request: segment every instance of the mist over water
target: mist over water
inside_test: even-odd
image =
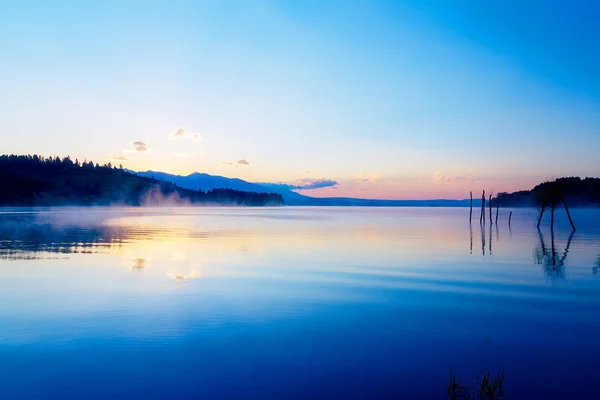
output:
[[[213,398],[444,398],[450,367],[464,380],[473,380],[480,369],[505,370],[505,390],[510,398],[573,398],[573,394],[590,393],[589,384],[599,375],[600,341],[600,210],[571,210],[578,230],[572,235],[567,218],[558,210],[556,226],[552,233],[546,220],[537,231],[535,210],[514,209],[510,228],[507,210],[501,210],[497,225],[468,222],[469,208],[121,208],[78,208],[0,210],[0,398],[124,399]]]

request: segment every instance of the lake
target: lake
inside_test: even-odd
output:
[[[466,208],[280,208],[182,208],[160,209],[110,208],[0,209],[0,399],[307,399],[356,398],[445,399],[450,369],[465,382],[475,382],[479,370],[505,371],[504,387],[508,399],[600,398],[600,391],[594,385],[600,375],[600,210],[571,210],[578,230],[572,235],[563,210],[558,210],[554,232],[545,218],[540,232],[535,228],[536,209],[514,209],[510,228],[507,211],[501,209],[497,225],[481,227],[476,209],[471,228]]]

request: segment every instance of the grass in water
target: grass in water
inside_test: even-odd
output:
[[[503,386],[504,378],[504,369],[494,377],[488,370],[483,370],[478,373],[475,384],[465,384],[458,380],[451,366],[449,383],[446,385],[447,389],[447,393],[450,400],[500,400],[505,398]]]

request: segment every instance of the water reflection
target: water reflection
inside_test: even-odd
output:
[[[193,269],[190,269],[187,273],[183,273],[175,271],[170,271],[167,273],[167,277],[179,281],[183,281],[191,279],[197,279],[202,277],[202,276],[201,272]]]
[[[600,231],[582,227],[562,251],[568,234],[557,230],[557,238],[539,237],[533,220],[520,218],[513,220],[514,241],[507,226],[480,227],[481,251],[486,259],[482,262],[475,232],[464,225],[464,209],[388,209],[285,208],[269,211],[196,210],[196,214],[99,218],[83,223],[78,212],[67,222],[42,217],[0,218],[0,249],[24,260],[27,255],[61,258],[56,261],[0,262],[0,356],[2,398],[115,398],[136,398],[142,392],[153,398],[284,398],[298,388],[314,388],[314,392],[297,393],[296,398],[383,398],[395,395],[390,388],[401,388],[395,398],[435,398],[443,389],[449,365],[458,360],[466,374],[496,364],[510,372],[511,390],[525,398],[569,398],[573,388],[562,389],[566,381],[580,388],[598,375],[597,368],[572,368],[589,364],[600,356],[597,338],[600,286],[589,270],[594,263],[600,268]],[[569,258],[569,285],[547,287],[531,252],[538,246],[541,263],[564,265]],[[352,387],[342,394],[337,383],[342,379]],[[102,375],[104,384],[89,388]],[[57,377],[71,376],[67,386]],[[522,393],[533,385],[537,393]],[[268,213],[285,214],[278,218],[268,217]],[[308,218],[323,213],[331,218]],[[334,383],[322,390],[323,381]]]
[[[245,263],[255,262],[266,253],[286,258],[277,268],[283,269],[288,264],[314,256],[314,263],[307,262],[304,268],[324,274],[332,272],[324,269],[329,268],[337,273],[352,271],[380,278],[374,271],[379,262],[391,273],[423,274],[429,274],[423,265],[433,265],[438,261],[430,256],[433,248],[438,256],[452,262],[467,254],[462,243],[467,227],[459,224],[451,210],[340,210],[336,209],[298,210],[290,209],[272,211],[291,215],[270,216],[268,211],[241,211],[228,215],[221,209],[214,211],[190,211],[183,215],[178,209],[171,213],[112,213],[76,212],[0,214],[0,259],[13,260],[62,259],[78,254],[114,255],[117,259],[115,264],[132,271],[165,276],[181,282],[201,276],[194,264],[198,262],[206,266],[205,275],[224,274],[226,270],[213,267],[216,263],[226,264],[230,274],[245,274],[250,268],[244,268]],[[553,231],[550,238],[544,236],[531,225],[524,225],[517,219],[510,227],[480,224],[481,256],[489,256],[491,263],[519,260],[531,265],[531,248],[535,254],[533,263],[544,266],[546,276],[564,279],[564,265],[573,238],[571,234],[564,252],[557,252]],[[581,229],[576,244],[597,240],[599,234]],[[585,265],[587,275],[596,258],[596,251],[592,254],[586,251],[586,260],[577,265]],[[474,237],[473,227],[469,225],[469,253],[473,255]],[[330,217],[311,217],[312,213],[318,214],[328,212]],[[595,261],[594,272],[598,274],[599,261]],[[92,263],[101,257],[89,257]],[[241,256],[233,263],[234,254]],[[436,268],[446,268],[441,262]],[[513,229],[517,240],[512,241]],[[557,239],[563,235],[557,230]],[[433,272],[430,279],[437,279]]]
[[[596,226],[589,227],[586,231],[580,231],[575,240],[575,231],[551,230],[545,234],[534,226],[516,226],[516,233],[518,241],[513,241],[513,226],[507,225],[505,232],[498,224],[492,225],[480,224],[481,256],[494,256],[498,262],[513,256],[515,247],[520,247],[531,242],[533,249],[533,264],[543,266],[543,275],[552,280],[566,280],[566,263],[574,241],[580,246],[591,246],[598,241],[598,231]],[[588,251],[579,252],[579,257],[584,256],[586,260],[577,259],[575,266],[581,271],[581,266],[589,265],[591,257],[593,265],[592,269],[593,275],[600,275],[600,254],[593,257]],[[469,254],[473,254],[474,235],[471,223],[469,229]]]
[[[32,214],[19,215],[15,214],[0,214],[0,259],[14,260],[25,259],[55,258],[57,253],[62,254],[88,254],[108,252],[115,247],[119,249],[128,238],[129,233],[125,227],[116,225],[98,224],[87,226],[82,226],[67,224],[56,224],[51,221]]]
[[[482,255],[485,256],[485,240],[484,227],[481,223],[480,225],[481,241],[481,243]]]
[[[543,266],[546,277],[553,279],[565,279],[565,263],[575,231],[572,231],[568,238],[565,248],[561,255],[557,252],[555,244],[555,237],[554,230],[551,230],[551,237],[550,248],[547,247],[544,238],[542,231],[538,229],[539,239],[539,244],[534,251],[534,257],[537,264]]]
[[[146,258],[138,257],[133,260],[133,263],[131,267],[132,270],[140,272],[144,270],[147,266],[147,262]]]
[[[491,256],[493,253],[493,246],[492,248],[493,236],[492,225],[489,226],[489,232],[487,238],[485,231],[485,225],[481,223],[480,227],[481,247],[482,255],[485,256],[486,254],[486,248],[487,250],[487,254]],[[498,227],[496,225],[496,241],[499,241],[499,236]],[[471,255],[472,253],[472,229],[470,233],[471,235]]]
[[[163,241],[171,241],[171,248],[185,240],[228,237],[236,232],[226,231],[200,231],[184,224],[170,223],[169,219],[152,216],[145,220],[129,220],[125,218],[108,218],[102,215],[92,216],[83,213],[79,219],[70,214],[66,215],[33,213],[0,213],[0,259],[9,260],[27,260],[63,258],[71,254],[108,254],[118,252],[133,243]],[[126,265],[133,270],[140,271],[147,268],[150,257],[135,255],[125,261]]]
[[[474,253],[473,252],[473,237],[472,226],[470,223],[469,227],[470,239],[470,254]]]
[[[490,222],[489,233],[489,255],[492,255],[492,225]],[[490,221],[491,219],[491,213],[490,215]]]

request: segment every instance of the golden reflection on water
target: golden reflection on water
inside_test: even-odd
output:
[[[214,276],[244,276],[248,274],[291,274],[301,271],[313,274],[337,273],[385,276],[442,276],[446,279],[463,279],[468,274],[470,280],[484,279],[481,270],[494,268],[492,262],[522,262],[531,264],[531,248],[541,253],[533,262],[544,266],[546,275],[561,279],[565,278],[566,256],[548,258],[556,244],[549,246],[533,231],[523,230],[514,219],[512,224],[518,228],[513,239],[513,229],[500,224],[473,226],[460,219],[460,210],[426,210],[420,218],[411,215],[411,210],[373,210],[367,213],[350,210],[299,210],[293,209],[249,211],[197,210],[125,213],[93,214],[79,219],[68,213],[51,214],[0,215],[0,260],[44,260],[76,258],[78,267],[96,262],[106,266],[117,265],[137,274],[158,279],[167,278],[181,283]],[[557,269],[546,268],[554,258]],[[473,265],[488,260],[488,266]],[[507,274],[508,270],[493,272]],[[480,271],[472,275],[473,268]],[[570,240],[565,253],[569,252]],[[84,258],[91,254],[97,257]]]
[[[147,267],[148,266],[148,262],[146,258],[138,257],[133,260],[133,264],[131,267],[132,270],[137,271],[141,271]]]

